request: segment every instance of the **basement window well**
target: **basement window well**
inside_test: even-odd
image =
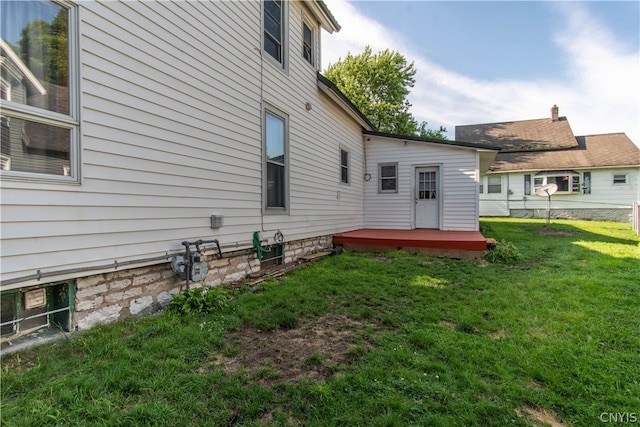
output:
[[[17,335],[23,335],[42,328],[55,327],[69,331],[73,309],[75,285],[73,281],[64,282],[3,292],[0,296],[1,311],[0,316],[0,333],[2,337]]]

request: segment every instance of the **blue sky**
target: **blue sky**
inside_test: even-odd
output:
[[[560,106],[560,116],[567,116],[575,135],[623,132],[640,146],[640,1],[615,2],[513,1],[484,2],[442,1],[370,1],[324,0],[342,27],[341,32],[323,35],[323,66],[336,61],[350,52],[357,55],[368,43],[375,51],[387,48],[398,51],[415,64],[417,82],[409,96],[414,116],[429,123],[430,128],[447,127],[449,138],[453,138],[455,125],[541,118],[547,117],[552,104]]]

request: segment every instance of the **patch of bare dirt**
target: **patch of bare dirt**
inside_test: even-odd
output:
[[[439,321],[438,324],[442,326],[446,327],[452,330],[456,330],[457,326],[455,323],[447,321]]]
[[[234,357],[218,356],[213,363],[230,373],[244,370],[249,372],[260,384],[269,385],[280,383],[293,383],[303,380],[316,381],[325,379],[336,373],[340,366],[349,363],[349,358],[360,355],[369,344],[361,341],[360,334],[366,325],[343,316],[330,315],[302,323],[297,329],[277,330],[267,332],[248,327],[243,328],[230,334],[227,338],[229,344],[239,350]],[[208,370],[207,366],[202,366],[198,372],[204,372]]]
[[[494,332],[489,333],[488,336],[493,339],[502,339],[506,337],[507,335],[506,330],[502,329],[499,330]]]
[[[565,424],[558,420],[558,416],[550,410],[537,408],[524,407],[522,408],[517,408],[515,411],[517,416],[521,418],[526,418],[528,422],[535,426],[565,427]]]

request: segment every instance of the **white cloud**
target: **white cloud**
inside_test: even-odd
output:
[[[356,5],[343,0],[325,0],[328,6],[342,27],[341,32],[323,37],[323,62],[325,66],[345,57],[348,52],[358,54],[369,44],[375,51],[387,48],[401,52],[408,60],[416,62],[416,84],[409,97],[413,105],[412,112],[419,121],[428,121],[430,129],[444,125],[448,130],[448,137],[453,138],[455,125],[541,118],[549,115],[552,104],[560,105],[560,114],[567,116],[576,135],[618,132],[625,132],[636,144],[640,144],[640,54],[637,49],[627,52],[617,46],[622,46],[606,28],[588,13],[586,8],[574,2],[550,6],[566,20],[566,24],[555,38],[559,50],[563,51],[568,69],[555,80],[543,79],[531,81],[511,80],[480,80],[448,70],[414,52],[411,47],[411,41],[405,39],[392,29],[386,28],[358,12]],[[561,80],[566,75],[571,76],[570,80]]]

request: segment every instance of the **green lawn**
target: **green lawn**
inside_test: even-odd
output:
[[[87,425],[167,426],[190,425],[232,426],[285,425],[326,426],[455,426],[598,425],[621,413],[629,420],[640,420],[640,241],[627,224],[555,220],[548,227],[543,220],[484,219],[482,233],[522,256],[516,263],[439,259],[397,252],[385,254],[346,254],[327,258],[266,283],[256,292],[235,291],[232,300],[211,314],[164,314],[127,320],[74,335],[71,340],[2,358],[2,426]]]

